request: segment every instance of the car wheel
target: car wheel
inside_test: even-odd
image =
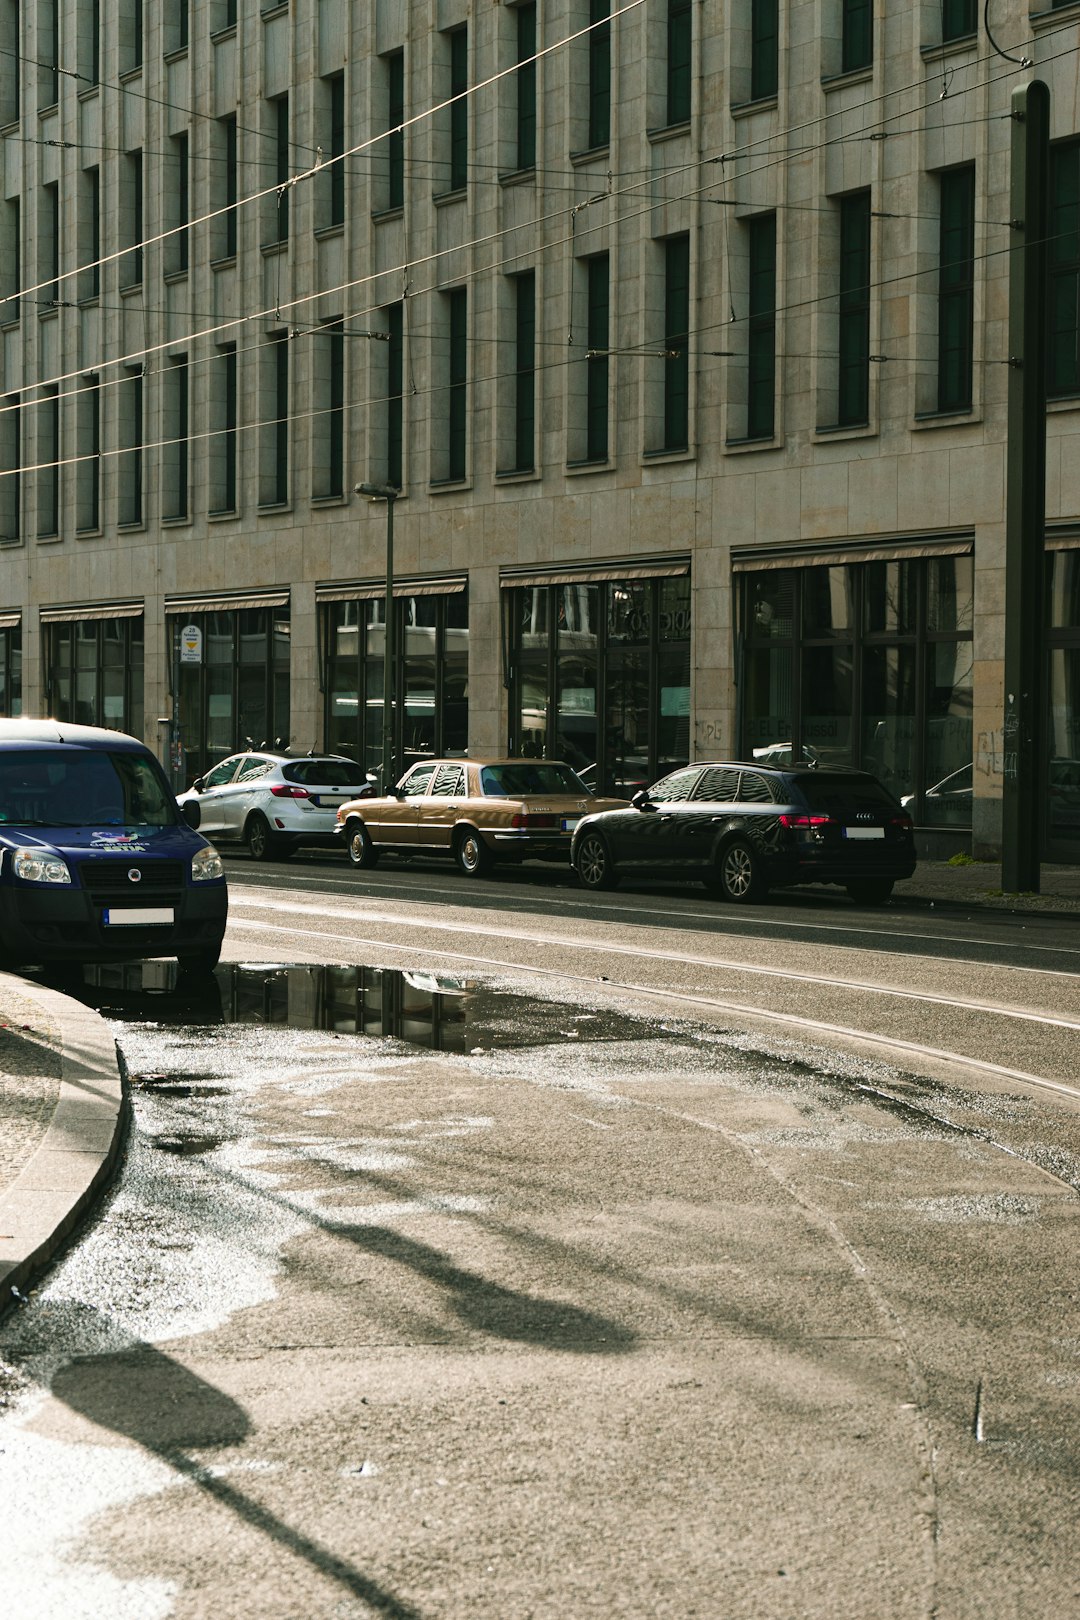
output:
[[[493,858],[488,847],[479,833],[474,828],[466,827],[457,834],[454,844],[454,858],[461,873],[470,877],[479,877],[487,873],[493,864]]]
[[[582,839],[576,852],[575,865],[579,879],[587,889],[602,890],[614,888],[620,880],[613,868],[608,848],[603,838],[597,834],[589,833]]]
[[[881,904],[888,900],[893,890],[894,879],[864,879],[851,882],[846,885],[846,892],[854,903],[862,905],[874,905]]]
[[[205,976],[213,972],[219,963],[221,951],[221,941],[216,946],[179,954],[177,959],[180,973],[193,976]]]
[[[257,813],[250,817],[245,830],[245,842],[253,860],[264,862],[273,858],[277,853],[269,825],[264,816]]]
[[[743,904],[757,901],[763,898],[766,888],[762,877],[758,860],[750,844],[742,839],[735,839],[724,847],[719,860],[717,874],[717,888],[722,898],[730,902]]]
[[[346,834],[346,847],[349,860],[352,866],[359,869],[369,869],[377,865],[380,852],[376,850],[365,825],[358,819],[353,818],[347,823]]]

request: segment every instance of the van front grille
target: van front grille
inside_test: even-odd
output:
[[[110,897],[122,895],[129,898],[141,892],[151,891],[158,893],[164,890],[178,891],[184,887],[184,862],[170,860],[140,861],[137,857],[130,860],[87,861],[79,864],[79,874],[84,888],[93,896]],[[138,881],[133,881],[128,874],[134,871],[141,873]]]

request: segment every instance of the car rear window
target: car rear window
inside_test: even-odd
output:
[[[301,785],[311,785],[333,787],[363,787],[367,780],[366,772],[360,765],[348,760],[311,758],[282,765],[282,775],[285,780]]]
[[[841,820],[861,810],[868,810],[889,813],[897,809],[897,803],[878,781],[863,774],[841,775],[806,772],[790,779],[809,809]]]
[[[551,762],[524,762],[483,768],[481,772],[482,790],[485,796],[513,798],[546,794],[550,795],[569,794],[583,796],[589,791],[568,765]]]

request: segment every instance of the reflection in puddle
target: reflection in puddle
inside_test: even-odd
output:
[[[495,1049],[519,1049],[569,1041],[607,1042],[644,1039],[656,1033],[647,1022],[613,1012],[587,1011],[502,991],[456,976],[366,966],[222,963],[213,975],[197,980],[181,974],[174,962],[152,962],[84,967],[82,981],[65,987],[70,993],[113,1019],[184,1027],[229,1024],[300,1029],[400,1040],[424,1049],[462,1054]],[[188,1078],[175,1074],[138,1077],[142,1086],[172,1087]]]

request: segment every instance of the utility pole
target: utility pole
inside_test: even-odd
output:
[[[1043,764],[1044,694],[1046,415],[1046,316],[1050,96],[1047,84],[1037,80],[1013,90],[1012,109],[1010,220],[1009,369],[1007,440],[1005,664],[1002,887],[1008,892],[1040,890],[1040,809]]]
[[[385,500],[387,504],[384,619],[383,730],[382,742],[381,791],[388,794],[394,779],[394,718],[393,691],[396,656],[393,595],[394,587],[394,504],[402,491],[396,486],[384,483],[360,483],[355,486],[356,492],[375,500]]]

